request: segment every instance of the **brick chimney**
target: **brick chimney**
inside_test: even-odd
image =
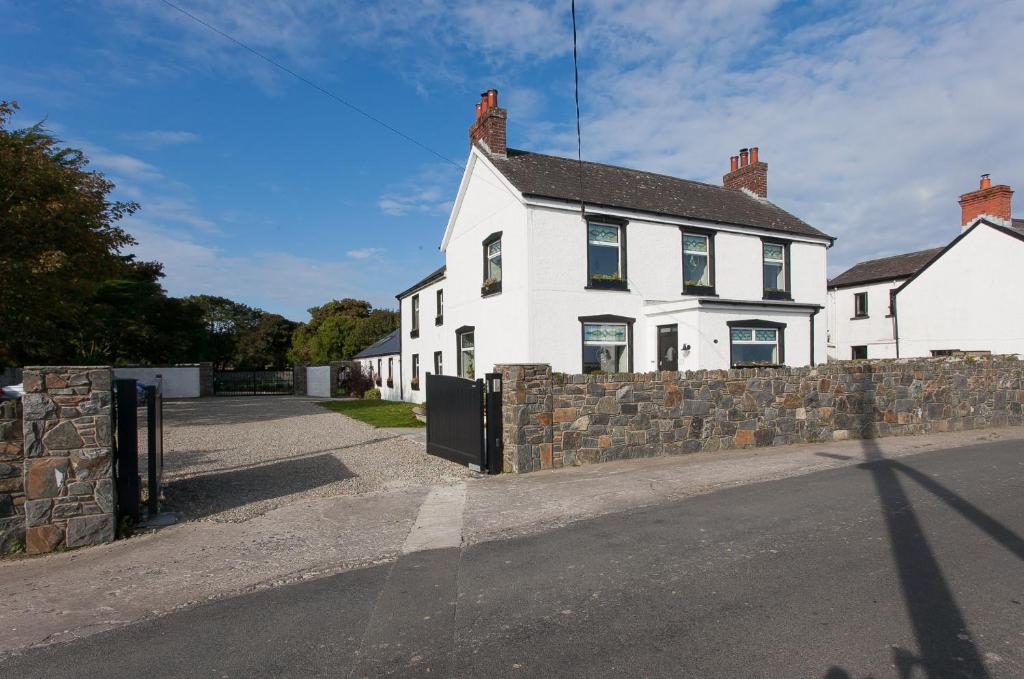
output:
[[[497,90],[492,88],[481,94],[481,100],[476,105],[476,119],[469,129],[469,139],[471,145],[478,143],[487,151],[494,155],[506,156],[506,123],[507,111],[497,106]]]
[[[1000,185],[992,186],[988,173],[981,176],[979,189],[962,195],[959,200],[962,211],[962,230],[979,217],[985,217],[997,222],[1011,224],[1011,201],[1013,190],[1007,185]]]
[[[759,161],[759,151],[758,147],[747,148],[741,149],[738,156],[731,156],[730,161],[730,171],[723,178],[723,186],[728,189],[739,190],[745,189],[762,198],[767,197],[767,163]]]

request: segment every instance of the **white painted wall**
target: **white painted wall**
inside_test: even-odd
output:
[[[893,320],[890,314],[890,291],[900,286],[906,278],[834,289],[829,291],[828,327],[829,339],[828,356],[830,360],[851,360],[853,346],[867,346],[868,359],[896,358],[896,350]],[[855,318],[854,296],[862,292],[868,292],[868,318]]]
[[[1024,302],[1018,292],[1024,285],[1024,242],[980,222],[948,251],[936,260],[905,288],[896,295],[900,352],[901,357],[929,356],[932,350],[955,349],[966,351],[988,350],[994,353],[1024,353]]]
[[[330,366],[310,366],[306,368],[307,388],[307,395],[310,396],[327,398],[331,397],[331,383],[330,376],[331,370]]]
[[[374,386],[380,390],[382,400],[402,401],[401,384],[401,354],[390,354],[357,359],[355,363],[365,374],[374,377]],[[389,367],[390,360],[391,387],[388,383]],[[380,375],[380,385],[376,385],[376,377]]]
[[[155,385],[157,374],[163,377],[162,391],[164,398],[196,398],[200,396],[200,368],[196,366],[184,366],[180,367],[130,367],[114,368],[114,377],[120,379],[134,378],[144,385]]]

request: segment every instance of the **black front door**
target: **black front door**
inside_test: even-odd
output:
[[[658,362],[657,366],[659,371],[674,371],[678,370],[678,337],[677,324],[658,326]]]

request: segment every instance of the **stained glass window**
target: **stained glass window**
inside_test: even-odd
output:
[[[782,292],[786,290],[785,268],[786,264],[786,247],[780,244],[763,243],[763,268],[764,290],[772,292]]]
[[[588,226],[588,251],[589,275],[590,279],[611,280],[620,279],[622,275],[620,237],[620,226],[591,223]]]
[[[774,328],[750,328],[734,327],[730,330],[732,362],[733,366],[754,365],[777,365],[779,361],[779,330]]]
[[[628,371],[628,330],[626,324],[584,323],[583,328],[583,373],[599,372],[610,373],[624,372]]]

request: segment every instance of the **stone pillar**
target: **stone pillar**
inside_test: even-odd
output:
[[[308,395],[307,380],[307,364],[303,363],[293,364],[293,394],[299,396],[304,396]]]
[[[112,417],[112,368],[92,366],[88,367],[29,367],[24,370],[23,425],[25,457],[24,470],[26,538],[27,552],[34,554],[107,542],[114,539],[116,508],[113,477]]]
[[[20,402],[15,400],[0,401],[0,555],[8,554],[22,547],[25,539],[23,462],[22,421]]]
[[[199,375],[200,397],[214,396],[214,370],[212,362],[201,362],[199,365]]]
[[[503,452],[503,471],[517,473],[552,468],[553,431],[552,426],[552,375],[551,366],[547,364],[504,364],[494,367],[502,376]]]

